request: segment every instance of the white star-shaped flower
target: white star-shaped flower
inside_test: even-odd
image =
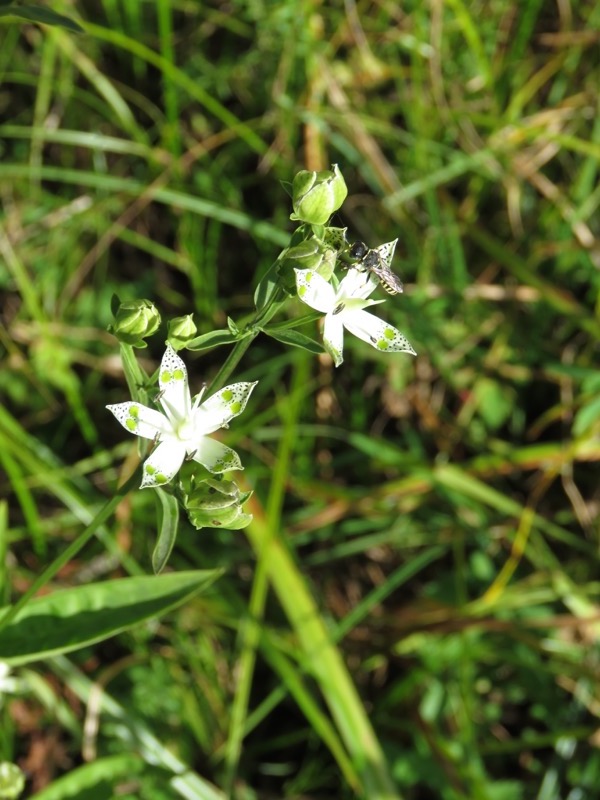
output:
[[[325,314],[323,333],[324,346],[334,360],[336,368],[343,362],[343,338],[344,328],[381,352],[404,352],[417,355],[406,338],[396,328],[363,309],[369,306],[386,301],[367,299],[376,287],[378,283],[369,275],[365,278],[365,272],[350,268],[336,289],[312,269],[295,269],[298,296],[304,303]]]
[[[214,475],[233,469],[243,469],[238,455],[234,450],[207,436],[219,429],[227,426],[230,420],[243,412],[249,397],[256,383],[240,382],[225,387],[200,405],[203,389],[192,403],[185,364],[169,343],[161,362],[159,374],[159,401],[164,413],[152,409],[133,401],[106,406],[130,433],[156,441],[157,446],[144,463],[141,488],[160,486],[169,482],[181,467],[186,457],[201,464]]]

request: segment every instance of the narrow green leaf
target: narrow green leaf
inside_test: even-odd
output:
[[[22,611],[0,634],[0,659],[14,665],[28,663],[55,654],[68,652],[110,637],[149,618],[160,615],[182,603],[199,591],[205,589],[221,574],[220,570],[199,571],[176,572],[158,576],[141,576],[97,583],[60,591],[32,600]]]
[[[32,796],[32,800],[68,800],[68,798],[77,798],[81,800],[96,800],[100,797],[114,798],[119,783],[131,780],[134,775],[142,775],[148,768],[141,757],[127,753],[98,759],[91,763],[78,767],[57,780],[39,792]]]
[[[302,316],[276,323],[270,326],[268,331],[264,332],[273,332],[277,333],[282,331],[300,327],[306,324],[311,323],[323,317],[323,312],[315,311]]]
[[[278,270],[279,264],[279,259],[269,268],[256,287],[254,295],[254,301],[257,311],[261,311],[268,303],[276,292],[279,282]]]
[[[45,7],[35,6],[18,6],[1,4],[0,11],[0,16],[15,16],[29,21],[52,25],[60,26],[77,33],[85,33],[84,29],[76,22],[70,18]]]
[[[295,330],[283,330],[263,329],[263,332],[273,338],[283,343],[298,347],[318,355],[322,354],[324,351],[323,347],[317,342],[309,337]]]
[[[63,656],[57,656],[50,660],[50,668],[85,705],[96,702],[100,714],[109,716],[117,722],[113,730],[115,743],[120,742],[126,752],[131,752],[132,742],[136,743],[135,750],[144,761],[146,772],[149,764],[168,771],[171,775],[168,783],[173,791],[167,797],[181,797],[187,800],[226,800],[225,795],[215,786],[193,771],[191,767],[177,756],[167,740],[151,731],[147,720],[136,718],[133,714],[130,706],[126,707],[120,704],[110,693],[106,687],[98,698],[97,685],[75,666],[71,660]]]
[[[157,488],[154,493],[157,499],[158,537],[152,556],[152,566],[155,574],[161,573],[167,563],[176,539],[179,521],[179,504],[176,498],[161,488]]]
[[[199,336],[187,342],[186,349],[197,351],[208,349],[215,347],[233,343],[241,337],[235,335],[228,329],[219,329]]]

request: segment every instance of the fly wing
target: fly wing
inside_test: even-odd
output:
[[[384,289],[390,294],[395,294],[402,293],[404,287],[402,281],[388,268],[384,266],[382,262],[381,262],[376,266],[371,267],[371,271],[376,275]]]

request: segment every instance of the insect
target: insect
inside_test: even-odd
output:
[[[358,241],[350,246],[350,256],[359,262],[353,266],[358,270],[371,273],[375,275],[386,292],[393,295],[403,292],[403,282],[390,270],[397,239],[373,249],[368,248],[364,242]]]

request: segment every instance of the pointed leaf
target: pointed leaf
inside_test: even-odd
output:
[[[95,800],[114,797],[120,784],[127,781],[131,781],[132,777],[143,775],[148,768],[144,761],[140,756],[127,753],[97,759],[93,762],[76,768],[54,781],[32,797],[32,800],[67,800],[72,797],[81,800]]]
[[[295,330],[283,330],[263,329],[266,334],[283,343],[304,349],[314,354],[321,355],[325,351],[319,343],[307,336]]]
[[[182,603],[201,590],[205,589],[221,574],[221,570],[197,570],[154,576],[142,576],[102,582],[60,591],[32,600],[0,634],[0,659],[12,665],[24,664],[55,654],[69,652],[108,638],[147,619],[160,615]]]
[[[233,343],[241,337],[233,334],[230,329],[220,329],[198,336],[186,343],[186,349],[194,351],[199,351],[219,346]]]
[[[155,495],[157,499],[158,537],[152,556],[152,566],[155,574],[161,573],[167,562],[176,540],[179,521],[179,504],[176,498],[162,489],[156,488]]]
[[[83,28],[76,22],[70,18],[45,7],[35,6],[7,5],[3,4],[0,8],[0,17],[11,15],[34,22],[52,25],[61,26],[79,34],[85,32]]]

